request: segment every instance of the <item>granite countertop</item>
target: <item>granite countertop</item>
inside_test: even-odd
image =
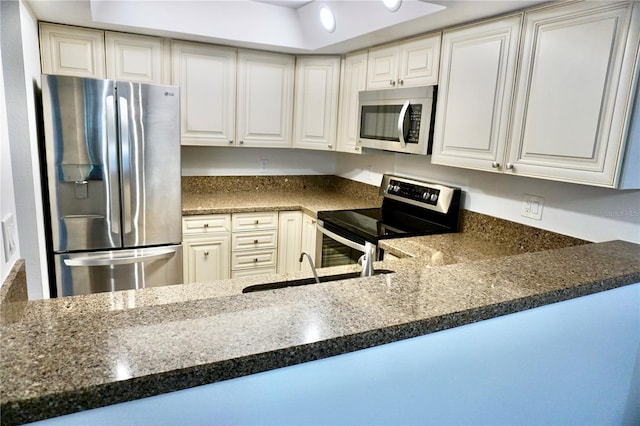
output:
[[[430,268],[425,260],[418,257],[385,262],[379,265],[398,265],[397,273],[247,294],[222,295],[215,289],[219,282],[171,286],[30,302],[10,303],[2,311],[0,370],[2,424],[17,424],[205,384],[331,356],[425,334],[588,294],[640,282],[640,245],[615,241],[453,264]]]

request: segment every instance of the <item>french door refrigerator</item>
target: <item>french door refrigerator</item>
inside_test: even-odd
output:
[[[42,95],[44,138],[42,146],[45,210],[47,203],[50,221],[47,225],[47,244],[52,296],[66,296],[182,283],[180,126],[179,111],[179,91],[178,87],[62,76],[42,75]]]

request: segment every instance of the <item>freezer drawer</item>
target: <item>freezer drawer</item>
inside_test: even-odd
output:
[[[58,254],[54,256],[56,275],[56,287],[58,297],[151,287],[182,283],[182,245],[172,245],[158,247],[126,250],[65,254]]]

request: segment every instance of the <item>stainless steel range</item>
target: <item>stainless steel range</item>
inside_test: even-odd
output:
[[[372,260],[382,260],[384,253],[378,246],[379,241],[383,239],[458,232],[461,189],[433,183],[429,183],[392,175],[384,175],[380,188],[380,195],[384,196],[382,207],[378,208],[325,211],[318,212],[317,228],[322,234],[322,250],[320,262],[321,267],[344,265],[360,262],[363,264],[363,275],[367,275],[366,269],[370,269]]]

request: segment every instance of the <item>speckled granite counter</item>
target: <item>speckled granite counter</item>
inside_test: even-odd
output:
[[[640,282],[640,245],[616,241],[585,245],[431,268],[412,266],[414,271],[240,295],[223,296],[205,291],[218,283],[186,285],[15,304],[12,309],[2,312],[0,369],[2,424],[16,424],[177,390],[322,358],[433,332],[633,283]],[[419,258],[388,262],[417,262]]]

